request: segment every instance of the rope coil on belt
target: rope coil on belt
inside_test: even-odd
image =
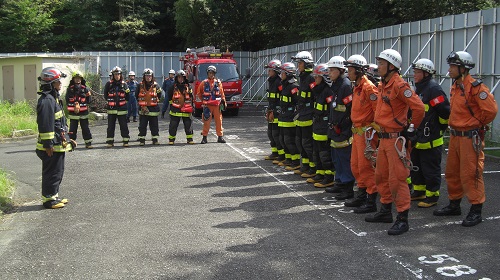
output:
[[[376,130],[371,127],[368,127],[365,132],[365,135],[364,133],[366,147],[364,151],[364,156],[370,161],[373,168],[375,168],[376,162],[376,155],[377,149],[373,149],[372,144],[371,146],[371,141],[374,137],[374,136],[377,132]]]
[[[419,169],[419,167],[418,166],[414,166],[411,160],[406,157],[406,151],[405,147],[406,143],[406,138],[402,136],[399,136],[396,140],[394,144],[394,146],[398,154],[400,160],[402,161],[403,165],[411,171],[418,171]],[[398,147],[398,142],[401,142],[401,151]]]

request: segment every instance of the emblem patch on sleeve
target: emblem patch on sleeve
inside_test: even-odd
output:
[[[485,100],[488,96],[488,94],[487,93],[483,91],[484,92],[480,92],[479,95],[479,97],[481,100]]]
[[[373,93],[372,94],[371,93],[369,97],[371,101],[376,101],[377,99],[377,95]]]
[[[409,89],[408,89],[404,91],[404,96],[408,98],[410,98],[412,95],[412,91]]]

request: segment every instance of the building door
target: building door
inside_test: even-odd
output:
[[[24,68],[24,98],[28,101],[37,99],[37,88],[38,90],[37,83],[38,85],[37,80],[36,65],[25,65]]]
[[[3,66],[2,68],[3,84],[3,100],[5,101],[14,102],[14,67],[13,65],[9,65],[7,66]]]

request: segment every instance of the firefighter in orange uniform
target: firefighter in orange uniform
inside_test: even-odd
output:
[[[354,83],[353,94],[351,117],[353,124],[353,140],[351,156],[351,169],[353,174],[356,179],[359,191],[356,197],[344,204],[347,207],[356,207],[353,213],[368,213],[377,211],[376,200],[377,194],[377,190],[375,182],[375,171],[372,160],[375,158],[375,152],[378,142],[378,136],[375,130],[370,126],[373,121],[378,97],[378,92],[377,88],[369,79],[365,74],[369,66],[365,58],[361,55],[352,55],[347,59],[346,64],[349,79]]]
[[[398,52],[392,49],[386,49],[377,57],[378,71],[382,79],[379,85],[379,94],[374,119],[374,125],[378,132],[380,140],[377,156],[375,174],[375,182],[381,197],[381,209],[375,215],[366,217],[365,222],[376,222],[393,223],[392,206],[393,199],[398,213],[395,224],[388,230],[388,235],[399,235],[409,230],[408,219],[408,214],[410,206],[410,192],[406,180],[409,175],[411,164],[407,147],[410,145],[408,138],[414,137],[414,132],[410,133],[408,128],[419,126],[425,114],[425,107],[421,100],[411,89],[408,83],[401,78],[399,71],[401,67],[402,57]],[[408,123],[408,109],[412,109],[412,121]]]
[[[201,144],[207,144],[207,137],[210,127],[212,116],[215,120],[216,128],[216,133],[218,137],[217,143],[227,143],[223,137],[222,116],[221,109],[224,109],[227,105],[222,84],[215,76],[217,71],[215,66],[211,65],[207,67],[207,78],[199,86],[197,90],[197,95],[200,100],[202,100],[203,106],[203,111],[202,118],[203,122],[202,139]]]
[[[462,198],[466,195],[471,205],[470,211],[462,223],[463,226],[470,227],[479,224],[482,220],[481,214],[482,206],[485,201],[485,189],[482,175],[484,167],[484,155],[483,151],[485,131],[488,129],[487,124],[493,121],[498,111],[497,103],[487,87],[479,80],[472,78],[468,71],[476,66],[471,55],[463,51],[457,51],[450,54],[447,59],[449,66],[449,75],[454,81],[450,93],[451,110],[449,119],[450,135],[449,149],[445,174],[450,202],[448,206],[433,212],[435,216],[450,216],[461,215],[460,205]]]
[[[159,145],[159,134],[158,117],[160,113],[159,101],[162,95],[162,90],[159,84],[154,79],[153,72],[149,67],[143,70],[143,78],[141,83],[137,86],[135,94],[139,108],[139,138],[140,146],[145,146],[145,137],[147,133],[148,122],[151,133],[153,145]]]

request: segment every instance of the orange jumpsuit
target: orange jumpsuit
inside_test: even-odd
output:
[[[484,146],[484,141],[480,141],[480,151],[476,152],[473,147],[473,135],[477,135],[479,129],[494,120],[498,110],[497,103],[487,87],[483,84],[478,82],[476,86],[472,85],[476,80],[469,75],[466,75],[463,81],[463,91],[456,81],[452,86],[450,93],[450,100],[451,110],[449,120],[449,124],[451,131],[445,176],[450,200],[456,200],[461,199],[465,194],[471,204],[482,204],[485,200],[485,192],[484,183],[482,175],[484,166],[484,154],[482,149]]]
[[[353,124],[353,141],[351,155],[351,169],[359,188],[366,188],[368,194],[372,194],[378,192],[375,183],[375,172],[370,160],[365,157],[364,152],[366,147],[365,136],[365,132],[374,119],[375,110],[377,105],[378,93],[377,87],[365,76],[362,77],[358,85],[353,88],[353,95],[351,117]],[[378,137],[376,133],[371,141],[372,149],[376,149],[378,141]]]
[[[219,105],[205,105],[210,109],[211,115],[207,121],[203,120],[203,124],[202,135],[207,136],[209,131],[212,118],[212,115],[215,121],[216,128],[216,132],[217,136],[223,136],[222,119],[222,114]],[[203,100],[203,94],[205,86],[205,81],[201,82],[197,90],[197,95],[200,100]],[[226,102],[223,88],[221,83],[219,82],[218,88],[219,88],[221,98],[221,102]],[[213,90],[214,82],[219,80],[217,79],[207,79],[210,85],[210,89]]]
[[[412,123],[418,128],[425,114],[425,107],[420,99],[403,79],[395,72],[388,82],[379,84],[379,95],[375,112],[375,122],[380,128],[379,134],[380,140],[377,156],[375,175],[375,182],[381,197],[380,201],[384,204],[395,202],[396,206],[397,212],[402,212],[410,208],[410,193],[406,179],[409,175],[409,169],[404,165],[397,152],[395,145],[398,136],[408,125],[407,121],[408,110],[412,109]],[[409,159],[410,154],[408,149],[402,146],[400,140],[397,146],[398,150],[406,149],[406,158]]]

